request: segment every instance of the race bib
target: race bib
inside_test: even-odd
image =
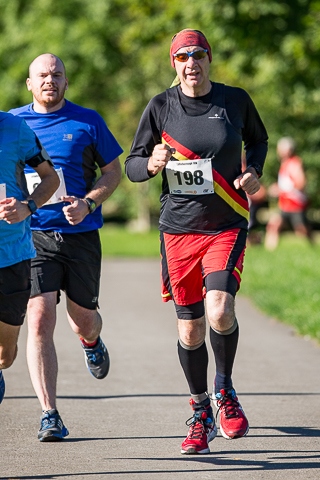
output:
[[[57,172],[60,182],[60,184],[58,188],[52,196],[44,205],[54,204],[61,202],[60,197],[67,195],[64,177],[63,172],[61,168],[56,169],[56,174]],[[32,172],[26,174],[27,187],[30,195],[35,189],[41,181],[40,176],[36,172]]]
[[[2,184],[0,184],[0,201],[5,199],[6,197],[6,184],[4,183]]]
[[[211,159],[207,157],[206,159],[178,161],[174,160],[169,161],[166,166],[166,171],[170,192],[170,194],[197,195],[210,194],[214,194],[214,189]]]

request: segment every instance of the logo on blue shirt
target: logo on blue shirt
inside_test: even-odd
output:
[[[73,134],[63,134],[63,141],[72,141],[73,139]]]

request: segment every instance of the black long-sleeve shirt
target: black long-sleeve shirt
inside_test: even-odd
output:
[[[241,172],[242,143],[246,153],[247,165],[256,164],[263,168],[267,152],[267,133],[258,113],[249,95],[243,89],[212,83],[212,90],[203,97],[189,97],[183,94],[179,86],[170,89],[156,96],[149,102],[142,116],[129,154],[125,162],[126,174],[132,182],[142,182],[151,178],[147,169],[148,161],[155,145],[164,142],[177,149],[179,156],[173,154],[173,159],[186,160],[193,158],[211,158],[215,193],[207,195],[182,195],[170,193],[165,169],[162,173],[163,181],[161,200],[160,230],[171,233],[194,232],[212,234],[230,228],[247,228],[248,212],[246,193],[235,189],[233,182]]]

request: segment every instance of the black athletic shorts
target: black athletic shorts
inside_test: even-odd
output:
[[[307,226],[308,222],[306,217],[306,213],[305,211],[295,212],[287,212],[280,210],[281,218],[282,216],[283,221],[287,222],[292,228],[296,228],[300,225],[302,225]]]
[[[37,257],[31,261],[31,276],[32,282],[31,293],[31,297],[47,292],[58,291],[57,304],[60,299],[60,290],[64,291],[71,300],[82,307],[92,310],[98,308],[98,303],[101,269],[101,247],[100,238],[98,230],[72,234],[62,234],[52,231],[33,231],[33,240],[37,253]]]
[[[8,267],[0,268],[0,321],[13,326],[20,326],[23,324],[26,313],[27,305],[30,295],[31,282],[30,279],[30,260],[25,260]]]

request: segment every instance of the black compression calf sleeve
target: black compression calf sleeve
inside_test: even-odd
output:
[[[178,354],[180,362],[190,389],[190,393],[195,395],[204,393],[208,391],[207,382],[208,353],[205,342],[199,347],[195,349],[190,349],[184,348],[178,340]]]
[[[221,334],[210,328],[210,338],[211,344],[214,354],[216,366],[215,393],[217,393],[223,388],[228,389],[232,387],[232,383],[231,376],[238,343],[239,332],[238,324],[231,334]]]

